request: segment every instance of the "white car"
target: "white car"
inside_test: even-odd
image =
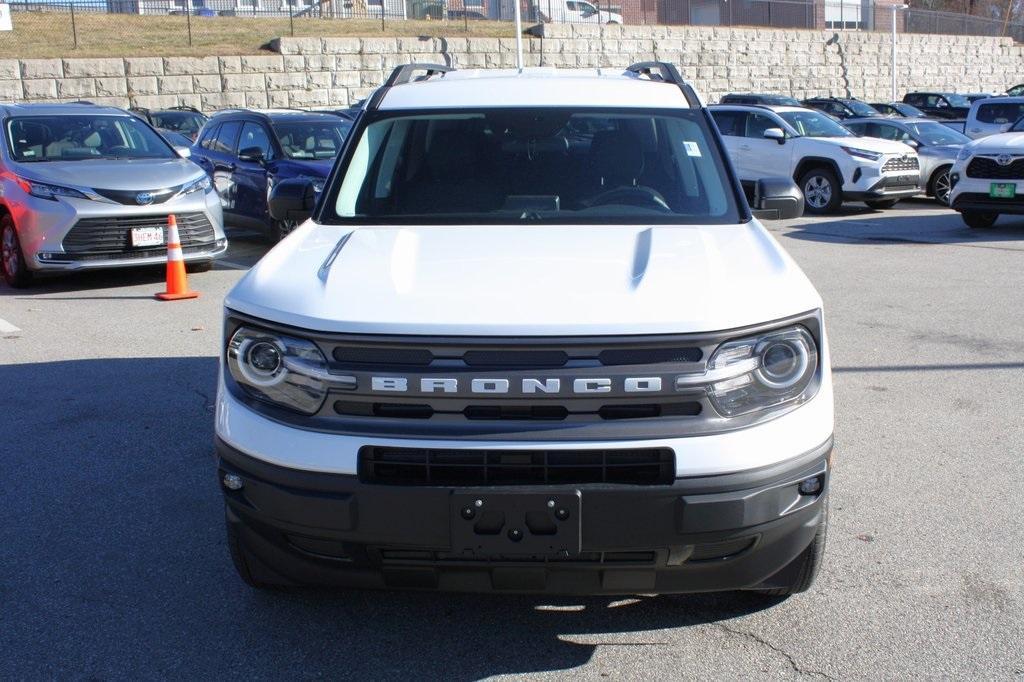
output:
[[[216,415],[219,475],[227,509],[228,543],[239,575],[252,586],[322,583],[368,587],[593,594],[747,589],[787,595],[808,589],[823,558],[833,430],[833,392],[821,297],[794,261],[752,215],[706,108],[670,63],[644,63],[621,72],[531,69],[463,72],[426,64],[399,67],[367,103],[310,218],[274,248],[227,295]],[[758,210],[792,218],[802,213],[801,196],[790,178],[761,181]],[[270,198],[274,216],[304,219],[311,213],[309,181],[290,179],[276,185]]]
[[[898,142],[857,136],[830,117],[820,112],[802,107],[721,105],[710,108],[738,174],[748,190],[756,180],[769,176],[786,175],[794,178],[804,194],[807,212],[830,213],[837,211],[844,200],[863,201],[870,207],[878,209],[890,208],[900,199],[920,193],[919,159],[913,148]]]
[[[950,205],[961,214],[963,221],[971,228],[990,228],[1002,214],[1024,214],[1024,130],[988,136],[974,141],[962,148],[950,174],[952,189],[950,196]]]
[[[623,18],[620,13],[603,10],[591,3],[584,0],[539,0],[536,6],[537,13],[543,22],[560,23],[586,23],[609,24],[623,24]]]
[[[967,136],[973,139],[977,139],[996,134],[1006,132],[1019,120],[1024,116],[1024,97],[993,97],[975,101],[972,105],[966,119],[964,130]]]

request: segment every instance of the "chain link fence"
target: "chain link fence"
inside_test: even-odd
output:
[[[386,34],[397,35],[456,34],[508,37],[507,22],[514,19],[515,0],[76,0],[69,2],[16,0],[10,3],[15,31],[0,32],[0,57],[54,56],[54,49],[84,50],[94,55],[152,54],[155,41],[161,45],[160,54],[190,53],[227,54],[253,50],[279,36],[332,36]],[[584,0],[521,0],[524,22],[589,23],[595,24],[735,26],[856,31],[890,31],[894,11],[899,32],[1009,37],[1024,43],[1024,24],[962,14],[915,9],[896,11],[892,5],[849,0]]]

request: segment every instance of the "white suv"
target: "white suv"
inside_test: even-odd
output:
[[[1018,121],[1024,116],[1024,97],[992,97],[975,101],[972,105],[965,122],[965,134],[972,139],[978,139],[991,135],[1006,132]]]
[[[228,542],[239,575],[251,585],[333,583],[353,586],[593,594],[749,589],[781,595],[804,591],[813,580],[824,553],[833,428],[832,383],[821,298],[801,270],[754,217],[733,174],[709,113],[671,64],[645,62],[620,72],[536,69],[462,72],[435,65],[401,66],[366,103],[311,216],[309,180],[282,180],[271,193],[274,216],[305,220],[239,281],[227,297],[216,423],[219,475],[227,507]],[[803,202],[791,179],[759,182],[758,209],[799,216]]]
[[[900,199],[920,193],[919,160],[913,148],[898,142],[857,136],[830,117],[820,112],[800,107],[723,105],[710,108],[740,178],[749,191],[752,183],[766,176],[787,175],[796,180],[805,197],[807,211],[813,213],[829,213],[837,211],[844,200],[863,201],[870,207],[878,209],[890,208]]]
[[[1010,132],[988,136],[974,141],[963,147],[950,173],[951,190],[950,205],[961,214],[963,221],[971,228],[987,228],[992,226],[1001,214],[1024,214],[1024,122],[1012,127]]]

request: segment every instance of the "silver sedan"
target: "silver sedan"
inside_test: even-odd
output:
[[[896,119],[860,118],[843,121],[844,125],[858,135],[898,141],[916,148],[920,162],[921,186],[927,194],[943,205],[948,205],[950,188],[949,172],[961,148],[971,141],[968,137],[934,120],[921,118],[902,118]]]

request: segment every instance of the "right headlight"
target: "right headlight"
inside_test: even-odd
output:
[[[965,161],[970,158],[972,154],[972,150],[965,146],[960,149],[960,150],[957,156],[956,161],[958,162]]]
[[[818,350],[814,339],[804,326],[794,326],[724,343],[713,354],[709,362],[709,374],[728,377],[707,385],[708,396],[715,408],[723,415],[729,417],[775,408],[787,403],[805,401],[813,396],[813,383],[818,369]]]
[[[314,414],[320,409],[328,392],[329,382],[327,363],[319,348],[310,341],[243,326],[233,334],[228,344],[226,355],[227,366],[232,378],[247,394],[256,399],[308,415]]]

